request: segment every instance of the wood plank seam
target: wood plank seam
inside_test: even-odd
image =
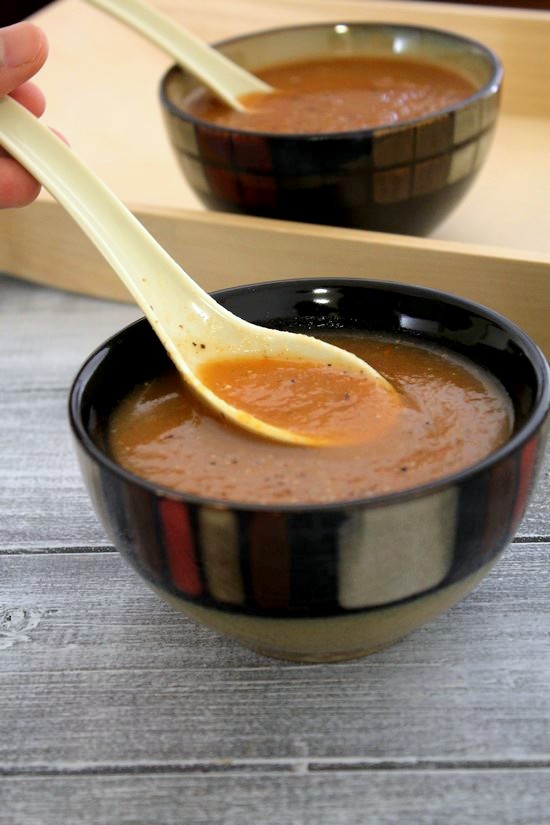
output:
[[[45,545],[36,545],[32,547],[0,547],[0,556],[51,555],[62,555],[64,554],[73,556],[94,554],[109,554],[114,555],[118,553],[117,549],[113,546],[109,544],[101,545],[91,545],[89,546],[80,544],[74,547],[67,545],[56,547]],[[527,544],[550,544],[550,534],[546,535],[523,535],[514,537],[508,546]]]
[[[451,772],[524,770],[545,772],[550,769],[550,759],[468,760],[423,759],[383,760],[368,762],[351,757],[347,760],[308,760],[292,758],[273,760],[260,759],[247,761],[227,760],[225,764],[217,760],[192,762],[137,764],[69,767],[42,766],[21,768],[4,765],[0,768],[0,777],[27,778],[102,776],[122,776],[206,774],[239,774],[260,773],[264,775],[276,773],[293,773],[305,766],[307,773],[386,772],[417,773],[437,771]]]
[[[61,555],[65,554],[73,556],[79,555],[100,554],[116,554],[118,551],[112,545],[106,544],[104,545],[93,545],[87,546],[83,545],[79,545],[72,547],[68,545],[57,547],[53,547],[46,545],[41,545],[30,547],[0,547],[0,555],[11,556],[20,556],[31,555],[35,556],[42,555]]]

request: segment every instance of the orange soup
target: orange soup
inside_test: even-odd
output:
[[[196,400],[174,369],[135,389],[112,413],[109,429],[109,450],[115,461],[128,470],[151,481],[182,492],[243,503],[308,504],[361,498],[411,488],[470,466],[501,446],[511,435],[513,420],[510,400],[498,382],[469,361],[447,351],[419,343],[413,338],[340,334],[329,341],[357,353],[389,380],[395,389],[400,404],[390,402],[386,409],[377,405],[380,398],[374,397],[368,410],[360,393],[360,404],[349,386],[340,385],[331,405],[331,427],[335,427],[341,407],[341,443],[328,447],[299,447],[266,441],[222,420]],[[261,367],[253,366],[255,390],[240,393],[247,383],[242,363],[232,362],[228,371],[216,377],[237,392],[231,399],[236,405],[241,397],[251,398],[266,412],[270,396],[282,426],[300,412],[304,393],[303,374],[271,369],[265,388],[261,388]]]
[[[191,95],[186,102],[186,109],[197,118],[229,127],[251,131],[293,134],[343,132],[383,126],[411,120],[446,108],[472,95],[476,91],[473,83],[458,73],[438,65],[405,58],[343,57],[284,64],[257,71],[257,75],[277,90],[274,94],[245,96],[242,101],[249,111],[237,113],[206,92]]]

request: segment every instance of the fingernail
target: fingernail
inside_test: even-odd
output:
[[[23,23],[4,28],[0,33],[0,64],[8,68],[13,68],[30,63],[34,60],[41,47],[42,39],[41,33],[39,29],[33,25],[28,23]]]

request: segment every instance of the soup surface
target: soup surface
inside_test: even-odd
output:
[[[348,57],[296,62],[274,66],[255,73],[277,90],[274,94],[245,96],[242,101],[249,111],[236,112],[206,92],[195,93],[186,99],[185,108],[197,118],[233,128],[251,131],[278,133],[321,133],[358,130],[408,121],[445,108],[472,95],[476,88],[468,79],[449,69],[430,63],[403,58],[362,58]]]
[[[502,388],[492,377],[469,362],[445,350],[428,347],[411,338],[336,335],[329,341],[357,353],[389,380],[397,391],[400,401],[384,419],[384,425],[369,429],[362,407],[357,408],[366,425],[360,440],[328,447],[299,447],[275,443],[259,438],[216,417],[191,394],[174,369],[133,390],[112,413],[109,429],[109,449],[114,460],[126,469],[153,482],[179,491],[220,499],[250,503],[305,504],[360,498],[409,488],[452,473],[477,462],[508,440],[513,424],[511,402]],[[292,396],[288,394],[289,376],[281,377],[287,410],[292,408]],[[351,427],[345,397],[342,430]]]

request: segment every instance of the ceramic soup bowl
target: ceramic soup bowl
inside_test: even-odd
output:
[[[208,208],[281,219],[420,235],[426,234],[445,218],[467,192],[487,156],[498,114],[502,67],[496,55],[484,45],[450,32],[412,26],[371,23],[330,24],[325,23],[264,31],[235,38],[216,44],[223,53],[252,72],[279,63],[330,56],[369,56],[417,59],[460,71],[472,81],[476,92],[452,106],[410,121],[387,126],[340,133],[293,134],[250,133],[200,120],[188,111],[188,97],[200,87],[197,81],[178,67],[172,67],[161,80],[161,103],[170,140],[187,182]]]
[[[216,292],[217,300],[238,315],[259,324],[315,333],[334,329],[379,331],[434,342],[469,358],[498,377],[512,400],[515,416],[514,433],[504,445],[478,463],[459,472],[409,490],[364,499],[316,505],[253,505],[219,500],[176,492],[140,478],[117,465],[108,453],[106,432],[110,413],[132,388],[164,371],[170,362],[163,348],[145,319],[128,326],[102,345],[82,366],[70,393],[70,418],[82,472],[96,512],[112,542],[134,569],[163,599],[195,620],[264,654],[308,663],[358,657],[395,642],[461,599],[484,577],[513,536],[526,507],[544,445],[549,406],[549,369],[543,354],[524,333],[501,316],[474,303],[430,289],[357,279],[279,281]]]

